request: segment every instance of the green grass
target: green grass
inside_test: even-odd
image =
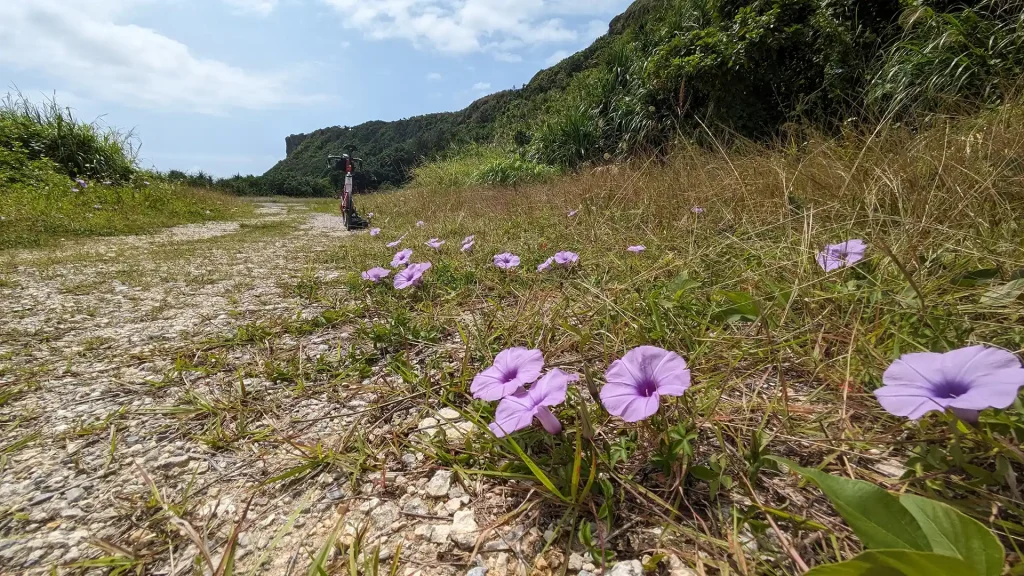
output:
[[[137,144],[133,134],[78,121],[68,109],[63,109],[53,100],[37,106],[19,94],[6,97],[0,104],[0,250],[42,246],[62,240],[81,237],[137,234],[186,223],[236,218],[249,213],[248,204],[228,196],[139,170],[136,163]]]
[[[72,182],[54,173],[49,173],[31,182],[0,185],[0,249],[39,247],[74,238],[139,234],[187,223],[241,218],[251,214],[251,207],[247,202],[214,192],[155,181],[149,186],[142,184],[121,186],[92,183],[84,191],[72,192]]]
[[[465,442],[408,440],[407,444],[464,475],[528,481],[546,520],[557,526],[555,546],[585,548],[596,558],[614,554],[621,543],[604,539],[637,519],[666,527],[659,547],[682,552],[685,561],[755,574],[794,573],[767,520],[778,524],[810,565],[850,558],[861,546],[836,518],[819,512],[820,494],[779,473],[772,455],[951,502],[999,534],[1010,550],[1024,542],[1024,517],[1016,486],[1024,461],[1014,446],[1024,443],[1024,405],[986,413],[978,429],[961,429],[939,414],[913,424],[886,414],[871,396],[887,366],[902,353],[947,350],[981,342],[1019,353],[1024,349],[1024,301],[986,297],[1024,273],[1024,175],[1018,167],[1024,151],[1024,110],[1011,106],[978,118],[937,118],[930,129],[915,134],[891,128],[838,141],[810,140],[797,149],[751,147],[728,153],[680,148],[664,165],[594,171],[531,187],[415,189],[358,198],[358,209],[384,230],[376,239],[363,234],[321,257],[321,265],[349,274],[345,286],[364,309],[359,345],[403,381],[380,402],[416,395],[458,409],[478,426]],[[469,398],[469,382],[503,347],[540,347],[548,365],[582,375],[557,413],[566,429],[557,437],[535,428],[498,441],[483,426],[493,418],[494,405]],[[610,363],[639,344],[679,351],[690,362],[695,386],[681,399],[664,402],[658,415],[636,426],[609,416],[593,398]],[[384,246],[405,233],[415,262],[432,261],[424,286],[406,293],[360,281],[358,271],[388,264],[395,250]],[[870,244],[869,258],[854,268],[825,275],[813,260],[823,245],[860,237]],[[577,268],[536,273],[536,266],[560,249],[581,254]],[[519,269],[505,272],[491,265],[493,255],[508,250],[523,258]],[[906,465],[901,480],[879,474],[877,465]],[[474,253],[459,253],[459,241],[470,234],[478,236]],[[436,236],[449,242],[439,254],[423,244]],[[755,555],[736,543],[751,538],[761,547]],[[647,245],[641,256],[625,252],[633,244]]]

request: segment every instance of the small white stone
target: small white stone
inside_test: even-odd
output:
[[[418,497],[410,499],[403,507],[402,511],[406,513],[418,515],[429,515],[429,508],[425,501]]]
[[[65,500],[69,503],[76,503],[82,500],[85,496],[85,490],[79,487],[70,489],[66,492],[65,496]]]
[[[640,561],[636,560],[617,562],[608,573],[607,571],[607,576],[643,576],[643,567]]]
[[[580,554],[576,553],[572,553],[569,558],[568,563],[568,569],[574,571],[578,571],[583,569],[584,558]]]
[[[443,497],[447,495],[450,487],[452,472],[447,470],[440,470],[435,473],[426,486],[425,490],[427,494],[433,497]]]
[[[445,408],[440,410],[438,414],[442,419],[450,421],[459,420],[461,419],[461,414],[457,411],[451,408]]]

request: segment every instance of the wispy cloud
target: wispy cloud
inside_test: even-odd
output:
[[[189,111],[210,114],[222,114],[234,109],[258,110],[321,100],[320,96],[304,94],[294,88],[300,81],[295,71],[247,70],[222,61],[194,55],[189,47],[150,28],[118,22],[137,0],[92,0],[88,3],[72,0],[33,0],[29,2],[0,1],[0,62],[17,70],[32,70],[59,79],[65,88],[88,98],[139,107]]]
[[[546,66],[552,66],[560,62],[572,54],[565,50],[559,50],[549,56],[545,62]]]
[[[477,82],[473,87],[474,91],[482,92],[487,91],[491,89],[491,84],[484,82]]]
[[[278,0],[222,0],[227,4],[235,8],[238,12],[265,17],[272,13],[277,6]]]
[[[430,72],[432,73],[427,74],[426,78],[430,81],[439,81],[443,79],[443,77],[440,73],[434,72]]]
[[[494,54],[495,60],[511,63],[518,63],[523,61],[522,56],[513,53],[503,52],[498,52]]]
[[[605,15],[629,3],[620,0],[508,0],[320,0],[336,9],[343,17],[341,21],[344,26],[359,30],[372,39],[405,39],[420,47],[428,47],[444,52],[463,54],[475,52],[493,52],[498,60],[513,61],[513,50],[547,44],[579,41],[581,36],[594,33],[590,24],[579,28],[566,22],[565,18]]]

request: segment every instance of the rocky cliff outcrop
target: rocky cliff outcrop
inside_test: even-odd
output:
[[[290,157],[295,150],[310,136],[307,134],[297,134],[286,137],[286,157]]]

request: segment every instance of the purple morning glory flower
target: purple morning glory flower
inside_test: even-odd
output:
[[[565,402],[568,383],[579,379],[578,375],[570,375],[556,368],[547,373],[527,391],[521,388],[513,394],[502,399],[496,410],[494,423],[490,424],[489,428],[499,438],[516,431],[529,427],[535,418],[539,421],[546,431],[552,434],[558,434],[562,429],[561,424],[549,408]]]
[[[508,270],[517,267],[520,263],[520,258],[514,254],[508,253],[503,253],[494,256],[494,264],[499,268]]]
[[[377,236],[381,233],[381,229],[379,228],[372,228],[369,233],[371,237],[373,237]]]
[[[461,247],[462,252],[468,252],[472,250],[475,245],[475,241],[470,241],[463,244],[462,249]]]
[[[82,179],[75,179],[76,184],[81,188],[84,189],[88,187],[87,182]]]
[[[641,245],[637,245],[635,246],[631,246],[627,248],[627,252],[628,251],[632,253],[638,254],[645,251],[646,250],[645,246]]]
[[[853,239],[843,243],[826,246],[824,250],[817,255],[816,259],[819,265],[827,272],[831,272],[840,268],[851,266],[864,258],[867,247],[864,241],[859,239]]]
[[[426,245],[436,250],[440,250],[440,248],[446,243],[446,241],[434,238],[425,243]]]
[[[892,414],[918,420],[929,412],[950,409],[963,420],[977,421],[978,411],[988,408],[1005,408],[1014,403],[1020,388],[1024,387],[1024,370],[1019,359],[1013,354],[1004,350],[979,345],[960,349],[945,353],[913,353],[904,355],[890,366],[883,375],[884,387],[877,389],[874,393],[882,407]]]
[[[376,283],[390,275],[391,270],[380,267],[376,267],[366,271],[364,271],[361,275],[364,280]]]
[[[543,353],[539,350],[517,347],[504,350],[496,356],[493,365],[475,376],[471,386],[471,391],[474,398],[485,400],[499,400],[514,393],[522,387],[536,381],[540,376],[544,364]]]
[[[432,267],[432,263],[418,263],[412,264],[397,274],[394,280],[394,288],[402,290],[412,287],[419,286],[422,282],[424,273]]]
[[[418,221],[416,224],[417,227],[422,227],[426,225],[427,224],[423,221]]]
[[[391,263],[391,268],[397,268],[408,264],[413,253],[413,249],[406,249],[396,253]]]
[[[465,238],[462,242],[463,245],[470,244],[474,243],[475,241],[476,236],[474,235],[470,235]]]
[[[691,211],[695,214],[701,214],[705,212],[705,209],[701,207],[696,207],[696,206],[691,209]]]
[[[543,272],[549,269],[554,262],[554,257],[550,257],[536,268],[538,272]]]
[[[658,411],[661,396],[682,396],[690,386],[690,371],[685,360],[676,353],[652,346],[641,346],[630,351],[621,359],[615,361],[606,372],[607,383],[600,392],[601,401],[610,414],[617,416],[628,422],[635,422],[646,419]]]
[[[572,218],[578,214],[579,210],[573,210],[568,213],[568,217]]]
[[[396,247],[401,244],[401,243],[405,238],[408,234],[404,235],[403,235],[398,239],[385,245],[389,248],[393,248]]]
[[[577,263],[579,259],[579,254],[569,251],[562,251],[555,254],[554,258],[554,262],[562,266],[567,267],[571,266]]]

